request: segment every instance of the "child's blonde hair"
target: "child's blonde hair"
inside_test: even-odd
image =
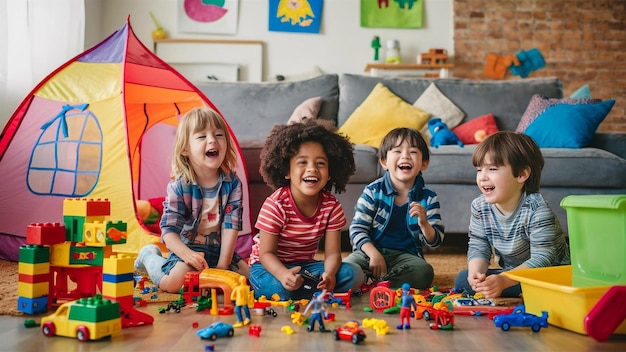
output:
[[[196,176],[190,164],[187,156],[183,155],[183,151],[189,146],[189,138],[193,133],[203,130],[209,126],[213,128],[223,130],[225,136],[227,148],[224,160],[220,167],[224,173],[235,172],[237,161],[236,147],[225,122],[221,116],[213,110],[207,107],[195,108],[186,113],[178,123],[172,159],[172,175],[176,178],[180,178],[189,183],[196,183]]]

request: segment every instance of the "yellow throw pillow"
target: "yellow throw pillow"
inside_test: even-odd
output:
[[[419,131],[426,123],[430,117],[430,114],[421,110],[406,102],[392,92],[383,83],[378,83],[359,107],[355,110],[344,124],[339,128],[338,132],[348,137],[353,144],[364,144],[379,148],[381,142],[385,135],[393,129],[400,127],[408,127]]]

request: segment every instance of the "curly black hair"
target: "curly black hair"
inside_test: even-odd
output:
[[[306,120],[301,123],[295,123],[287,125],[275,125],[266,140],[260,155],[260,166],[259,171],[265,181],[273,190],[289,185],[289,180],[284,178],[289,172],[291,157],[297,154],[301,144],[312,141],[320,143],[323,147],[329,162],[329,173],[330,179],[323,190],[330,191],[334,188],[336,193],[343,192],[349,179],[355,172],[356,168],[353,153],[353,146],[347,138],[337,133],[332,121],[317,119],[319,120]]]

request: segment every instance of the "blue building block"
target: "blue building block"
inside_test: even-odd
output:
[[[516,54],[516,56],[520,62],[520,66],[511,65],[510,70],[513,74],[518,75],[523,78],[527,77],[532,71],[545,67],[545,62],[543,56],[537,48],[534,48],[527,51],[522,50]]]

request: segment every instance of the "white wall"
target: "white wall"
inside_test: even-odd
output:
[[[366,28],[360,27],[360,0],[324,0],[320,34],[302,34],[282,32],[269,32],[268,27],[268,0],[240,0],[238,31],[236,35],[207,35],[187,33],[178,33],[176,27],[177,0],[86,0],[86,25],[88,29],[86,35],[86,48],[93,46],[123,25],[130,13],[131,24],[139,39],[148,47],[152,47],[151,31],[155,28],[149,16],[149,11],[153,12],[159,22],[171,38],[242,39],[264,41],[264,77],[277,74],[296,75],[310,71],[316,66],[326,73],[362,73],[367,63],[372,62],[375,53],[370,45],[373,37],[379,35],[383,49],[388,38],[400,40],[402,63],[415,63],[417,54],[425,52],[430,48],[440,48],[447,49],[450,56],[453,56],[453,0],[425,0],[424,26],[420,29],[400,29]],[[90,28],[90,23],[101,27],[99,31]],[[380,57],[384,60],[384,50],[380,50]]]

